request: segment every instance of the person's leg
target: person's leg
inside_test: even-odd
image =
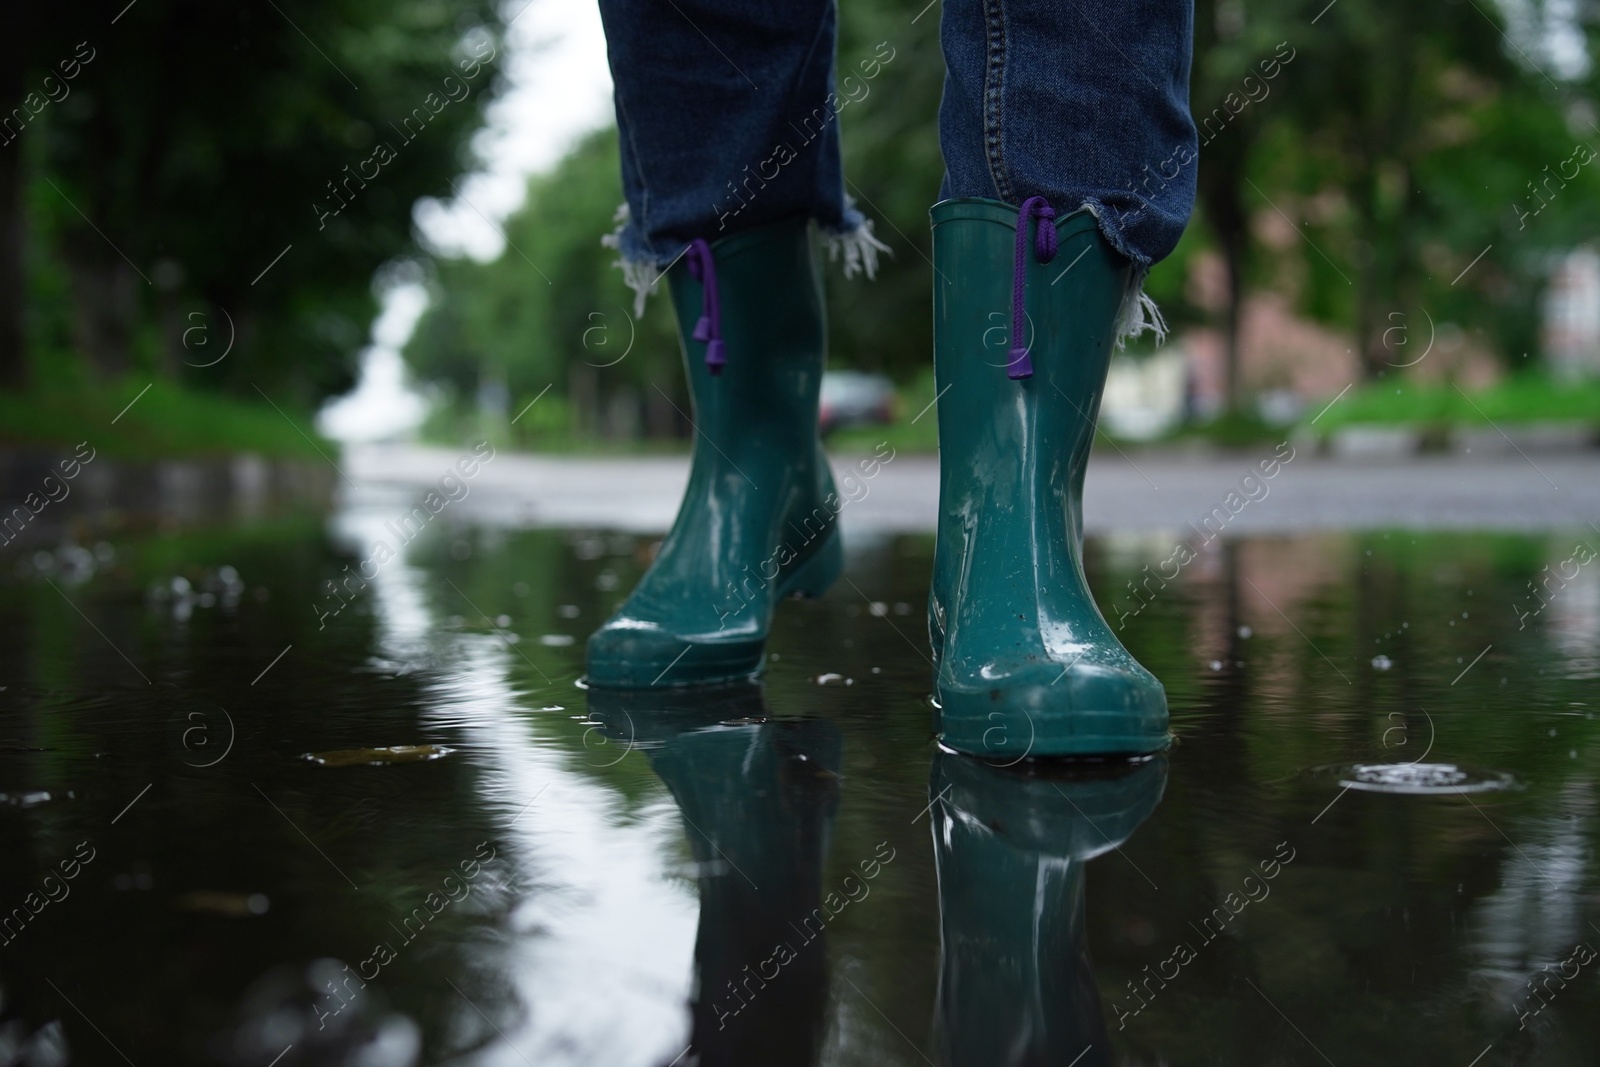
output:
[[[621,251],[624,273],[642,303],[645,293],[696,237],[710,241],[797,215],[815,220],[831,255],[843,254],[847,274],[864,265],[870,275],[882,246],[872,239],[870,225],[844,194],[838,134],[839,97],[834,94],[835,0],[792,0],[778,5],[747,0],[601,0],[619,133],[626,210],[618,231],[607,242]]]
[[[948,71],[939,116],[941,146],[947,168],[940,199],[981,197],[1019,206],[1030,197],[1044,196],[1060,217],[1083,207],[1094,215],[1107,242],[1134,265],[1136,281],[1174,249],[1192,213],[1199,145],[1189,107],[1193,0],[1131,0],[1110,6],[1075,0],[945,0],[940,32]],[[1132,303],[1122,328],[1131,332],[1142,321]]]
[[[1163,688],[1122,646],[1087,591],[1081,562],[1081,490],[1111,350],[1118,340],[1161,322],[1141,288],[1148,267],[1175,247],[1194,201],[1195,135],[1186,104],[1192,12],[1188,3],[1135,2],[1090,8],[1075,0],[946,0],[942,32],[949,74],[940,116],[948,198],[934,208],[935,346],[941,469],[940,519],[929,611],[942,742],[961,751],[1007,757],[1150,752],[1166,744],[1167,713]]]
[[[651,567],[624,604],[587,642],[588,680],[599,687],[651,687],[727,681],[759,671],[776,601],[791,593],[819,594],[836,577],[843,557],[835,523],[839,503],[818,434],[818,399],[826,352],[823,300],[811,229],[814,222],[851,267],[872,265],[875,246],[865,225],[843,196],[838,143],[838,98],[832,94],[835,13],[832,0],[758,4],[748,0],[601,0],[613,73],[628,211],[612,240],[640,303],[665,270],[679,323],[696,431],[689,484],[676,521]]]

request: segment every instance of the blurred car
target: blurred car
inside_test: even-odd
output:
[[[885,376],[857,371],[828,371],[823,374],[820,401],[820,425],[823,435],[840,428],[861,425],[882,425],[894,421],[896,395],[892,381]]]

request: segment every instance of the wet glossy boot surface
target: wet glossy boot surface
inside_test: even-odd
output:
[[[702,309],[702,287],[682,260],[668,272],[692,396],[696,429],[690,480],[676,521],[653,564],[624,604],[588,641],[587,674],[592,685],[626,688],[702,684],[748,677],[760,670],[775,604],[789,594],[819,595],[837,576],[843,560],[835,522],[839,503],[818,435],[818,399],[825,356],[824,309],[808,224],[799,218],[728,237],[713,244],[727,363],[714,375],[705,363],[706,345],[692,336]]]
[[[1119,310],[1132,268],[1101,238],[1094,218],[1082,211],[1054,221],[1059,249],[1048,265],[1026,257],[1027,344],[1034,374],[1014,381],[1007,372],[1017,210],[996,201],[949,200],[934,207],[935,341],[941,480],[938,535],[929,611],[942,744],[959,751],[1000,758],[1151,753],[1167,744],[1167,711],[1163,687],[1126,651],[1095,605],[1082,569],[1081,491]]]

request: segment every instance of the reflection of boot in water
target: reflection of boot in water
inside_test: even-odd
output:
[[[821,905],[821,868],[826,838],[836,802],[842,739],[834,725],[821,721],[768,721],[761,687],[744,685],[704,690],[612,692],[590,690],[590,715],[611,735],[638,743],[680,807],[697,870],[702,905],[696,945],[690,1061],[701,1065],[812,1064],[818,1054],[827,989],[827,959]]]
[[[942,966],[936,1014],[940,1061],[953,1066],[1100,1065],[1112,1062],[1106,1025],[1085,942],[1084,862],[1123,843],[1159,803],[1167,777],[1166,759],[1107,767],[1006,769],[943,753],[935,757],[931,793],[942,800],[933,807],[942,940]]]

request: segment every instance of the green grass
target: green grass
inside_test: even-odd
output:
[[[841,430],[827,437],[829,451],[837,454],[870,453],[884,440],[898,452],[933,453],[938,448],[937,419],[931,404],[935,396],[933,375],[930,367],[912,386],[899,389],[898,421],[888,425],[856,427]],[[1155,441],[1121,439],[1100,429],[1101,438],[1119,447],[1135,448],[1201,439],[1222,448],[1243,448],[1284,439],[1285,428],[1267,423],[1252,415],[1223,415],[1209,422],[1179,427]]]
[[[1164,442],[1200,440],[1221,448],[1244,448],[1284,440],[1286,427],[1269,423],[1250,412],[1224,413],[1209,421],[1179,426],[1158,440]]]
[[[1600,427],[1600,381],[1561,384],[1540,376],[1519,375],[1483,390],[1463,393],[1451,384],[1423,384],[1407,381],[1374,383],[1353,389],[1331,406],[1317,421],[1317,432],[1326,433],[1350,424],[1407,425],[1430,427],[1475,426],[1545,422],[1583,422]],[[1326,401],[1309,406],[1307,420],[1321,410]]]
[[[1537,375],[1521,375],[1464,396],[1452,385],[1393,380],[1353,388],[1329,408],[1330,396],[1308,403],[1302,424],[1319,415],[1314,431],[1323,435],[1348,425],[1413,425],[1441,437],[1455,426],[1512,425],[1542,422],[1585,422],[1600,430],[1600,381],[1561,384]],[[454,410],[435,412],[423,434],[435,442],[452,444],[488,436],[499,445],[545,452],[625,455],[684,451],[689,441],[607,440],[580,437],[571,432],[568,413],[558,398],[547,398],[511,434],[486,428],[471,411]],[[830,434],[826,443],[831,454],[868,454],[885,441],[899,453],[934,453],[938,446],[933,374],[930,367],[912,385],[900,387],[896,421],[892,424],[851,427]],[[1155,441],[1112,440],[1122,448],[1204,441],[1221,448],[1246,448],[1282,440],[1291,428],[1271,424],[1250,413],[1237,413],[1177,428]]]
[[[266,456],[318,458],[319,453],[334,456],[337,446],[316,434],[307,415],[280,405],[277,411],[266,401],[255,402],[187,388],[157,379],[145,392],[145,382],[39,386],[24,393],[0,393],[0,446],[71,446],[86,440],[98,453],[124,459],[146,459],[192,455],[254,453]]]
[[[936,389],[933,367],[925,368],[912,384],[897,386],[896,421],[886,425],[873,425],[842,428],[830,434],[825,441],[831,454],[872,454],[881,442],[887,442],[897,453],[935,453],[938,447],[937,414],[933,404]]]
[[[580,433],[572,427],[572,417],[563,397],[550,395],[529,408],[530,395],[511,405],[511,418],[522,412],[514,425],[505,417],[486,417],[461,402],[436,404],[419,427],[418,438],[425,444],[456,448],[487,440],[497,449],[542,454],[614,456],[687,454],[692,447],[692,438],[610,438]]]
[[[1561,383],[1532,374],[1512,377],[1486,389],[1462,393],[1452,385],[1393,380],[1353,388],[1317,418],[1332,398],[1319,399],[1308,405],[1303,423],[1317,417],[1315,431],[1323,435],[1350,425],[1415,426],[1440,435],[1457,426],[1513,425],[1546,422],[1585,422],[1600,431],[1600,381]],[[936,420],[931,411],[914,425],[908,421],[933,397],[931,373],[913,387],[902,391],[901,420],[892,425],[854,428],[829,436],[831,452],[867,452],[885,439],[899,451],[932,452],[937,448]],[[1200,440],[1225,448],[1239,448],[1282,439],[1290,428],[1268,424],[1252,414],[1232,414],[1203,423],[1180,427],[1155,442],[1116,442],[1126,447]]]
[[[934,412],[932,408],[913,425],[909,420],[916,410],[892,424],[861,426],[843,428],[827,436],[826,445],[830,453],[842,455],[865,454],[873,453],[881,443],[886,442],[897,453],[935,453],[938,447],[937,422]]]

